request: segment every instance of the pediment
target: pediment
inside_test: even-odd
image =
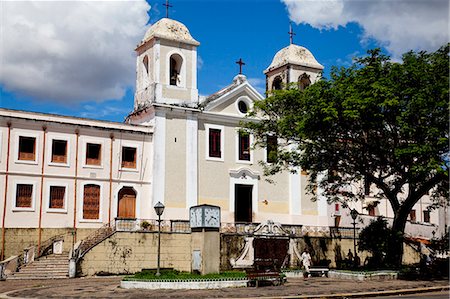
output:
[[[228,115],[243,117],[245,116],[245,107],[251,110],[253,106],[254,101],[263,99],[263,96],[245,80],[236,84],[236,82],[225,88],[221,90],[215,94],[207,98],[204,104],[204,111]]]

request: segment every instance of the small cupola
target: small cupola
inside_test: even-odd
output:
[[[318,80],[324,68],[315,58],[311,52],[306,48],[293,43],[293,36],[295,34],[290,26],[290,45],[282,49],[276,53],[270,65],[264,72],[266,76],[266,92],[282,89],[289,85],[294,84],[300,89],[302,90]]]
[[[189,104],[198,102],[197,78],[197,47],[201,44],[194,39],[185,25],[179,22],[169,18],[163,18],[151,26],[147,31],[144,37],[135,50],[137,54],[137,77],[135,99],[135,110],[140,109],[152,103],[179,104]]]

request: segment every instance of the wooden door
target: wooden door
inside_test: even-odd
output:
[[[117,217],[120,218],[135,218],[136,196],[136,194],[132,187],[124,187],[119,191],[118,200],[118,212]]]
[[[96,185],[94,185],[88,184],[90,185],[85,185],[84,189],[83,208],[83,219],[99,219],[100,203],[100,186]]]

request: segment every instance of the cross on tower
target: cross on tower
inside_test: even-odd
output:
[[[169,4],[169,0],[166,0],[166,3],[162,5],[166,7],[166,18],[169,18],[169,8],[174,6],[170,5],[172,4]]]
[[[242,74],[242,66],[246,64],[242,61],[241,57],[237,62],[236,60],[236,64],[239,64],[240,69],[239,74]]]
[[[292,22],[290,22],[290,31],[288,33],[290,36],[290,44],[293,44],[293,36],[296,35],[293,30],[292,26]]]

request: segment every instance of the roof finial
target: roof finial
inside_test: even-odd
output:
[[[166,18],[169,18],[169,8],[174,6],[170,5],[172,4],[169,4],[169,0],[166,0],[166,3],[162,5],[166,7]]]
[[[242,66],[246,64],[242,61],[241,57],[237,62],[236,60],[236,64],[239,64],[240,69],[239,73],[241,76],[242,72]]]
[[[290,44],[293,44],[293,36],[296,35],[293,30],[292,25],[292,21],[290,21],[290,31],[288,33],[290,36]]]

